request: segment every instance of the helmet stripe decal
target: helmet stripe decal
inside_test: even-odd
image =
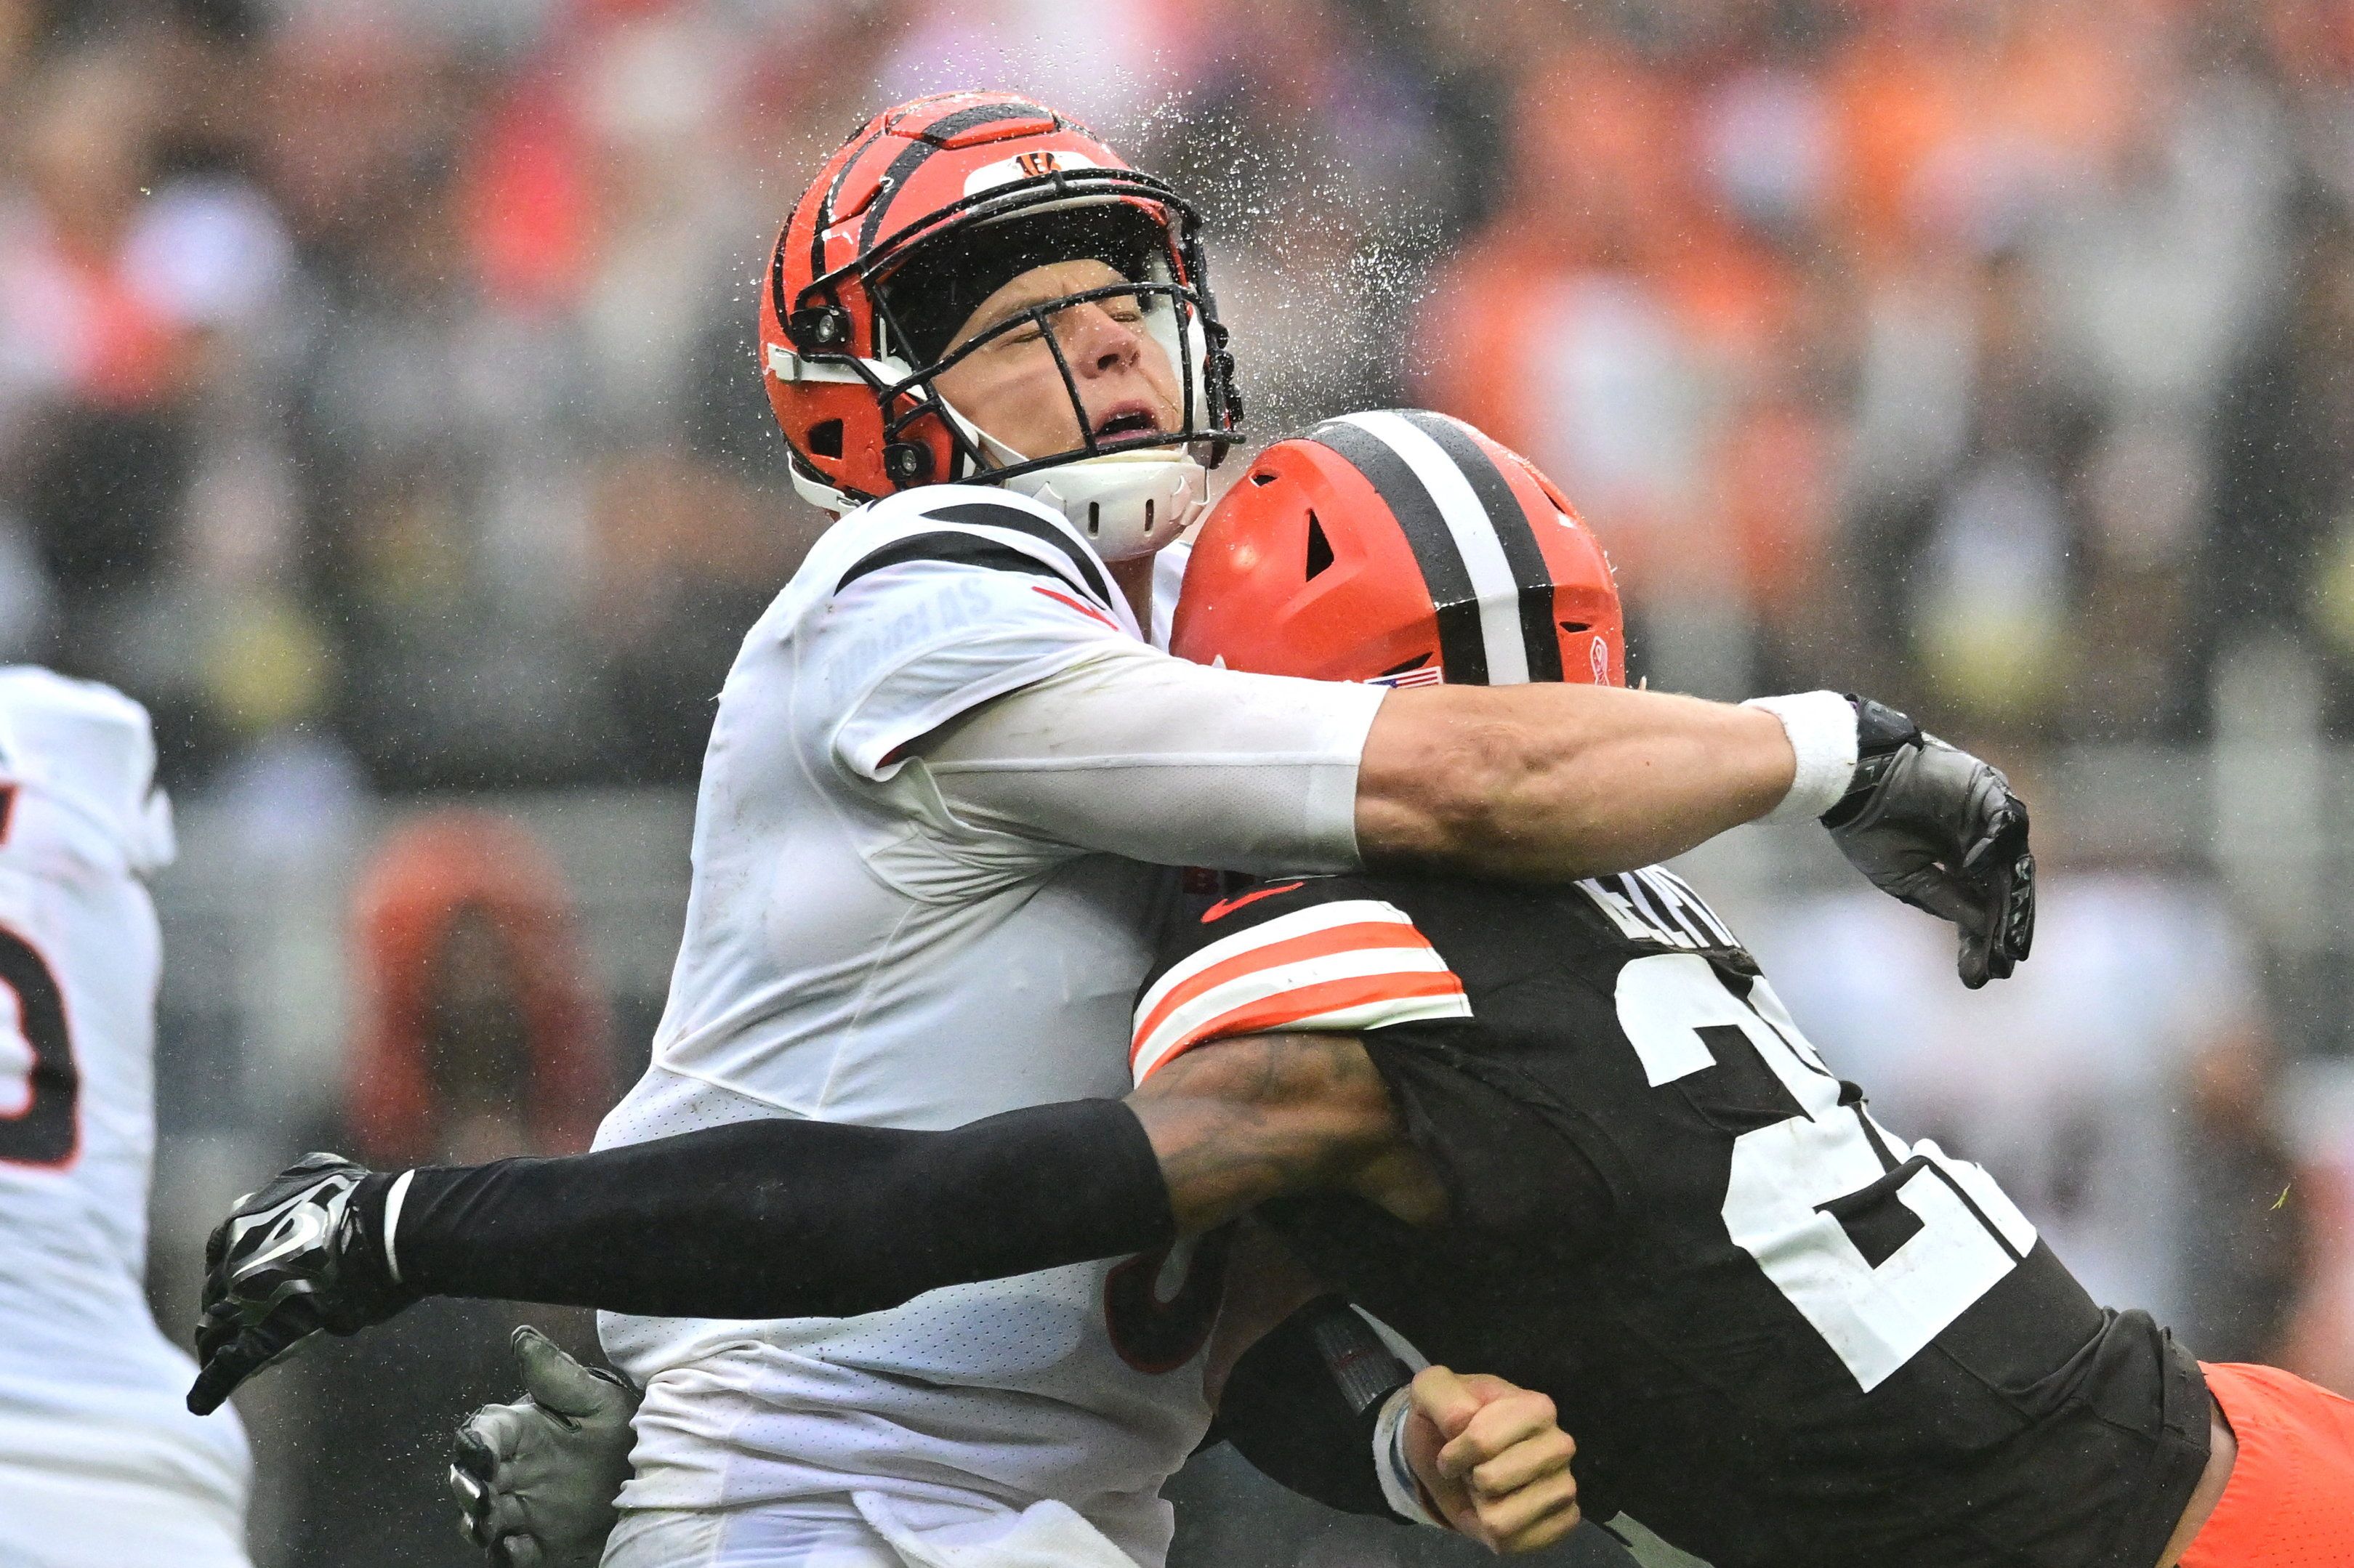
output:
[[[1458,420],[1425,410],[1402,411],[1402,417],[1432,439],[1465,475],[1494,529],[1518,590],[1521,636],[1530,681],[1558,682],[1564,678],[1560,635],[1553,620],[1554,590],[1553,577],[1525,509],[1491,456]]]
[[[896,196],[918,166],[939,148],[939,140],[997,122],[1030,118],[1034,106],[1016,107],[1000,102],[979,105],[951,113],[914,134],[916,139],[896,155],[881,177],[880,187],[863,221],[859,248],[861,255],[874,249],[881,224]]]
[[[1429,492],[1405,459],[1361,420],[1345,418],[1325,421],[1310,431],[1307,438],[1335,451],[1365,478],[1395,518],[1414,555],[1436,611],[1444,677],[1449,683],[1489,684],[1490,668],[1473,580],[1452,532]]]
[[[1405,461],[1436,506],[1469,577],[1490,684],[1524,684],[1531,676],[1520,620],[1520,590],[1492,517],[1462,469],[1432,437],[1395,411],[1384,411],[1343,416],[1343,419],[1373,433]]]
[[[829,271],[825,251],[826,236],[833,222],[833,214],[842,190],[850,172],[885,133],[880,129],[871,132],[854,152],[841,163],[813,218],[811,241],[811,269],[813,276],[822,276]],[[776,301],[780,324],[789,321],[790,313],[784,301],[782,260],[783,241],[780,236],[776,277]]]

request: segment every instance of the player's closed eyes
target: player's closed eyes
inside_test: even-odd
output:
[[[994,340],[999,346],[1015,346],[1037,343],[1044,338],[1044,330],[1034,319]],[[1124,326],[1135,326],[1142,323],[1144,313],[1141,308],[1133,304],[1107,308],[1104,313],[1114,322]]]

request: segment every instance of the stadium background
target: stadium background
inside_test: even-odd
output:
[[[1859,890],[1814,833],[1746,831],[1694,857],[1693,874],[1752,938],[1803,1022],[1895,1124],[1988,1162],[2102,1296],[2156,1308],[2210,1359],[2261,1355],[2354,1393],[2354,6],[2333,0],[0,0],[0,652],[116,682],[154,710],[186,850],[168,876],[154,1293],[168,1327],[186,1324],[201,1231],[253,1178],[320,1141],[388,1160],[572,1146],[643,1057],[681,913],[693,774],[733,646],[820,524],[791,495],[750,362],[751,273],[805,172],[877,104],[947,85],[1026,87],[1087,120],[1202,198],[1215,227],[1214,276],[1261,437],[1341,410],[1415,401],[1470,418],[1547,467],[1610,545],[1635,614],[1634,666],[1659,685],[1723,696],[1830,683],[1893,700],[2009,766],[2035,806],[2050,893],[2038,956],[2015,981],[1967,997],[1928,921]],[[263,1470],[253,1530],[261,1566],[464,1563],[438,1493],[440,1437],[457,1410],[507,1392],[499,1307],[443,1303],[264,1379],[246,1401]],[[1449,1555],[1399,1531],[1328,1526],[1214,1457],[1182,1478],[1184,1563],[1421,1563]]]

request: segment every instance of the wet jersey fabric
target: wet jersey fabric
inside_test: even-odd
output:
[[[175,853],[168,806],[153,787],[154,751],[145,711],[111,689],[21,667],[0,670],[0,1562],[239,1562],[240,1558],[249,1454],[234,1413],[197,1419],[182,1404],[195,1364],[157,1329],[144,1299],[149,1180],[154,1149],[154,1011],[162,956],[155,916],[143,879]],[[75,1518],[71,1533],[49,1531],[59,1515]]]
[[[1130,1066],[1140,1081],[1206,1040],[1278,1027],[1358,1032],[1452,1200],[1447,1225],[1418,1232],[1357,1201],[1320,1196],[1268,1211],[1312,1264],[1435,1360],[1502,1375],[1553,1395],[1578,1447],[1577,1472],[1589,1514],[1625,1512],[1721,1568],[2151,1568],[2205,1462],[2209,1404],[2197,1364],[2143,1313],[2099,1308],[1979,1168],[1878,1125],[1861,1093],[1819,1057],[1731,931],[1679,877],[1655,869],[1550,890],[1392,877],[1318,877],[1237,893],[1180,924],[1140,997]]]
[[[875,1127],[947,1128],[1018,1107],[1120,1094],[1126,1014],[1176,894],[1177,872],[1082,847],[1047,828],[968,813],[910,744],[983,704],[1105,659],[1159,660],[1104,564],[1059,514],[997,490],[936,484],[862,508],[831,528],[746,641],[721,694],[700,785],[686,926],[649,1068],[599,1129],[600,1148],[761,1117],[804,1118]],[[1198,1443],[1209,1419],[1200,1362],[1217,1295],[1207,1286],[1155,1295],[1153,1281],[1183,1273],[1184,1258],[1161,1272],[1098,1262],[935,1291],[892,1309],[854,1318],[735,1321],[607,1315],[599,1322],[608,1353],[645,1386],[625,1510],[769,1510],[784,1519],[852,1519],[852,1495],[877,1494],[924,1529],[1061,1499],[1139,1563],[1160,1561],[1172,1529],[1159,1487]],[[1318,755],[1283,759],[1296,780],[1330,776],[1343,843],[1367,707],[1353,732],[1297,737]]]

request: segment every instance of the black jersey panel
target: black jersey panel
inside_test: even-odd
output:
[[[1276,879],[1230,887],[1213,901],[1189,897],[1184,916],[1165,931],[1152,965],[1139,991],[1144,995],[1174,967],[1217,942],[1279,918],[1341,900],[1368,895],[1362,878],[1344,876],[1310,876]]]
[[[1479,1053],[1475,1024],[1451,1022],[1399,1024],[1365,1034],[1363,1046],[1386,1084],[1408,1136],[1431,1161],[1450,1198],[1449,1228],[1502,1239],[1506,1245],[1532,1235],[1547,1236],[1551,1251],[1563,1256],[1589,1253],[1606,1245],[1614,1204],[1611,1183],[1586,1150],[1610,1148],[1598,1130],[1577,1125],[1582,1113],[1564,1105],[1544,1086],[1511,1064]]]
[[[1268,1214],[1314,1266],[1437,1360],[1500,1374],[1553,1395],[1579,1446],[1578,1475],[1591,1515],[1624,1510],[1721,1568],[2095,1568],[2154,1563],[2203,1459],[2205,1401],[2196,1369],[2145,1316],[2102,1313],[1981,1171],[1873,1120],[1863,1090],[1833,1075],[1713,914],[1678,878],[1641,873],[1553,890],[1378,876],[1324,879],[1230,908],[1209,921],[1277,919],[1319,897],[1376,898],[1403,911],[1465,984],[1471,1018],[1394,1024],[1364,1036],[1414,1140],[1438,1170],[1452,1203],[1447,1224],[1418,1232],[1352,1200],[1301,1200]]]

